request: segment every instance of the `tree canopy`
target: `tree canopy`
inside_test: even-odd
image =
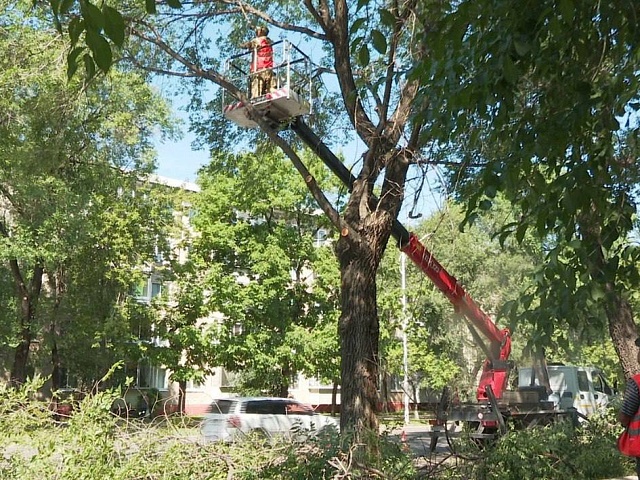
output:
[[[299,373],[335,378],[336,374],[328,368],[332,363],[335,371],[337,350],[322,353],[326,356],[314,359],[313,352],[323,350],[335,332],[337,291],[334,284],[327,282],[336,266],[327,253],[328,232],[322,228],[326,221],[317,215],[317,210],[302,180],[277,153],[267,151],[260,155],[248,154],[214,156],[210,165],[201,171],[199,178],[202,190],[195,202],[193,225],[197,232],[190,254],[188,269],[189,291],[201,290],[202,312],[211,319],[208,337],[212,347],[214,361],[231,371],[242,373],[243,384],[239,388],[254,392],[267,391],[276,395],[287,396],[289,387]]]
[[[490,208],[498,191],[521,209],[521,217],[503,228],[501,239],[511,235],[520,241],[529,230],[544,242],[546,261],[537,273],[535,287],[521,299],[529,320],[536,326],[543,344],[562,326],[597,325],[606,320],[627,376],[638,368],[632,343],[638,335],[627,295],[640,281],[636,268],[639,251],[631,236],[637,216],[638,97],[640,81],[637,64],[640,53],[639,9],[635,3],[613,2],[603,5],[587,2],[547,1],[515,6],[509,2],[492,2],[490,8],[483,2],[456,2],[433,24],[438,33],[425,39],[432,53],[414,70],[422,80],[422,92],[431,106],[420,115],[429,123],[433,140],[453,151],[460,164],[450,176],[460,197],[468,201],[467,220],[472,221],[477,212]]]
[[[106,349],[115,338],[118,323],[122,323],[117,306],[128,293],[135,268],[153,255],[157,236],[164,226],[163,207],[149,196],[145,178],[153,167],[151,137],[155,129],[170,129],[169,113],[164,102],[148,86],[144,77],[136,73],[115,71],[87,86],[78,81],[68,82],[66,72],[65,42],[41,17],[34,16],[25,21],[19,4],[4,1],[0,40],[2,71],[0,75],[1,108],[0,119],[0,210],[0,256],[3,266],[3,282],[11,278],[12,288],[3,289],[3,304],[12,333],[10,344],[14,347],[11,378],[17,383],[23,383],[30,370],[29,352],[50,359],[54,387],[59,386],[61,368],[89,382],[101,376],[115,358]]]

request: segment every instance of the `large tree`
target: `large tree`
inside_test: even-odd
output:
[[[152,130],[167,123],[168,111],[139,75],[116,72],[89,85],[67,81],[64,40],[36,15],[23,22],[28,4],[1,2],[4,13],[0,41],[2,72],[0,76],[1,107],[0,118],[0,212],[0,257],[12,278],[14,301],[5,305],[14,311],[14,354],[10,377],[15,384],[24,383],[28,373],[29,357],[36,343],[46,340],[39,348],[50,347],[54,384],[59,380],[60,349],[74,344],[73,339],[82,339],[86,347],[97,340],[94,327],[88,331],[83,327],[101,325],[113,316],[114,304],[128,291],[132,268],[146,256],[152,255],[158,231],[153,203],[142,193],[140,176],[153,167],[149,153]],[[74,357],[73,349],[67,348],[68,357]]]
[[[286,398],[292,381],[298,373],[317,374],[322,362],[313,360],[309,352],[320,350],[327,324],[335,326],[335,302],[337,291],[317,277],[320,270],[330,271],[331,264],[321,263],[327,239],[318,240],[318,234],[328,222],[317,214],[317,208],[304,183],[279,152],[266,151],[261,154],[213,155],[210,165],[200,172],[199,179],[202,189],[194,204],[196,213],[192,221],[197,232],[185,273],[192,290],[201,290],[200,303],[211,318],[210,333],[216,363],[241,374],[242,384],[237,387],[254,393],[264,391]],[[333,376],[333,372],[327,372],[324,376]],[[323,353],[336,355],[336,351]]]
[[[427,8],[422,14],[434,22],[437,33],[424,39],[431,49],[431,56],[415,70],[422,79],[422,93],[432,106],[422,113],[439,145],[454,149],[460,162],[450,178],[460,196],[468,201],[467,220],[472,220],[477,211],[490,208],[498,191],[521,209],[521,216],[502,230],[501,239],[513,234],[520,241],[528,231],[536,234],[545,244],[546,261],[535,277],[535,286],[522,299],[526,321],[535,324],[540,344],[548,344],[558,331],[607,325],[626,376],[639,370],[634,342],[638,334],[629,297],[639,280],[637,269],[640,253],[631,233],[637,213],[638,161],[638,110],[640,106],[640,75],[637,64],[640,53],[640,5],[636,2],[615,1],[604,4],[585,1],[546,0],[521,2],[485,1],[445,2],[440,18]]]

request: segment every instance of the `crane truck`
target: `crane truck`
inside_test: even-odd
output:
[[[523,426],[546,423],[564,416],[585,416],[607,403],[613,392],[597,368],[539,364],[535,367],[519,369],[517,390],[508,390],[511,361],[511,331],[507,328],[499,328],[471,297],[456,279],[434,257],[414,234],[409,232],[397,219],[393,223],[391,233],[400,249],[424,273],[452,304],[456,313],[465,319],[474,339],[486,356],[482,366],[476,391],[476,401],[467,403],[453,403],[445,392],[442,397],[436,416],[435,426],[444,426],[452,422],[465,422],[471,429],[470,435],[477,438],[489,438],[506,431],[508,421]],[[223,90],[223,116],[241,127],[252,128],[258,127],[255,117],[256,113],[271,126],[292,130],[323,162],[351,192],[355,178],[348,169],[332,152],[304,121],[303,117],[313,112],[312,61],[304,53],[286,40],[273,43],[273,51],[279,56],[273,67],[275,84],[269,92],[254,98],[241,99]],[[225,64],[225,75],[233,85],[251,84],[250,51],[230,57]],[[437,440],[437,436],[445,431],[435,428],[433,438]],[[233,97],[227,102],[226,95]]]

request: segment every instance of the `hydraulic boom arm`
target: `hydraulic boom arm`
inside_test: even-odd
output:
[[[500,399],[507,385],[508,375],[508,361],[511,348],[510,329],[499,330],[494,323],[479,307],[453,276],[448,273],[425,247],[414,234],[410,234],[400,222],[395,220],[392,227],[392,234],[398,243],[399,247],[429,278],[453,305],[455,310],[467,319],[472,329],[476,329],[490,342],[488,347],[482,344],[488,357],[485,361],[477,391],[478,400],[488,400],[487,387],[491,388],[496,398]],[[306,124],[301,117],[297,117],[291,124],[292,129],[321,159],[346,186],[351,191],[355,178],[345,166]]]

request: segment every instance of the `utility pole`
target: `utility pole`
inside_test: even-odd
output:
[[[404,413],[404,424],[409,425],[410,409],[409,395],[408,362],[408,341],[407,334],[408,322],[407,309],[406,286],[406,254],[402,251],[400,254],[400,259],[402,302],[402,333],[403,355],[403,374],[404,372],[403,385]]]

